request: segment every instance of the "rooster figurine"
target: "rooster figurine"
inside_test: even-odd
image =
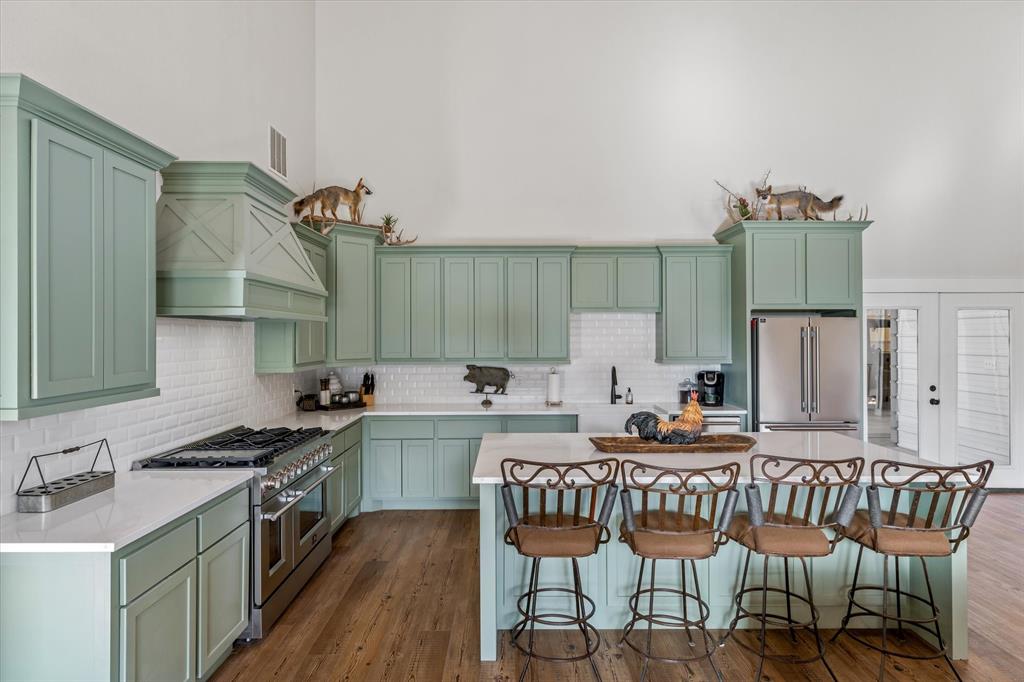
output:
[[[642,439],[648,441],[655,441],[662,444],[681,445],[689,445],[697,441],[702,432],[703,415],[698,402],[698,395],[696,391],[691,391],[691,399],[680,416],[675,421],[665,421],[652,412],[638,412],[631,415],[627,420],[624,428],[627,433],[632,433],[632,427],[636,425],[637,435]]]

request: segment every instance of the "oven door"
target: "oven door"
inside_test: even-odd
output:
[[[257,603],[262,605],[288,576],[296,564],[294,553],[294,519],[293,510],[298,501],[292,497],[280,496],[259,508],[259,563],[257,580],[253,592],[257,599]]]
[[[299,564],[324,537],[330,534],[330,507],[328,479],[340,471],[340,467],[324,464],[315,471],[309,474],[299,481],[299,492],[300,498],[291,511],[293,518],[295,543],[293,552],[295,565]]]

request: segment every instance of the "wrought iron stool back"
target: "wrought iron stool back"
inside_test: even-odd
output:
[[[695,561],[711,557],[728,541],[725,530],[729,526],[738,496],[736,486],[740,473],[740,464],[731,463],[716,467],[695,469],[667,468],[625,459],[621,464],[623,522],[620,528],[620,537],[641,560],[636,590],[629,598],[630,620],[624,627],[621,640],[644,658],[640,681],[645,678],[650,660],[671,663],[688,663],[707,658],[718,680],[723,679],[713,659],[716,643],[705,627],[710,612],[708,604],[702,598]],[[685,629],[690,648],[695,646],[691,628],[696,628],[703,637],[703,653],[691,656],[654,656],[652,648],[652,632],[654,624]],[[680,561],[680,589],[656,587],[655,574],[658,560]],[[655,612],[655,595],[678,597],[682,600],[682,615]],[[646,648],[629,639],[636,625],[647,622]],[[650,586],[642,589],[645,566],[650,560]],[[687,587],[687,560],[692,574],[693,593]],[[643,596],[648,597],[647,612],[640,612],[639,603]],[[690,619],[689,604],[693,600],[698,616]],[[635,511],[634,498],[639,495],[639,513]]]
[[[859,511],[843,532],[860,545],[846,614],[832,641],[845,633],[857,642],[882,653],[878,679],[884,679],[886,659],[889,655],[917,659],[944,658],[956,678],[961,677],[949,658],[939,623],[939,611],[935,604],[925,557],[942,557],[954,553],[967,538],[988,494],[986,486],[994,465],[991,460],[955,467],[911,464],[888,460],[878,460],[872,464],[871,485],[867,488],[868,512]],[[920,629],[936,639],[938,645],[936,653],[923,655],[904,653],[888,648],[888,623],[894,619],[901,634],[905,625]],[[900,557],[916,557],[920,560],[928,598],[901,590]],[[861,563],[865,547],[883,555],[883,585],[858,585]],[[865,616],[882,618],[882,643],[880,647],[846,628],[852,619]],[[930,607],[931,616],[919,618],[904,617],[902,610],[904,598]],[[858,598],[858,592],[882,592],[882,612],[865,606]],[[895,557],[895,589],[889,588],[889,557]],[[889,614],[889,597],[895,597],[896,616]],[[882,491],[889,491],[889,501],[882,502]]]
[[[529,589],[517,600],[517,607],[522,618],[512,627],[511,643],[528,657],[519,678],[524,680],[533,657],[554,661],[589,660],[595,677],[601,679],[593,658],[600,645],[600,634],[589,622],[596,608],[592,599],[583,593],[578,559],[597,553],[600,545],[608,542],[610,535],[607,526],[615,501],[617,486],[615,482],[619,462],[614,457],[583,462],[563,463],[546,463],[507,458],[501,462],[503,481],[501,490],[509,528],[505,535],[505,544],[514,545],[519,553],[532,558]],[[534,652],[534,635],[537,622],[546,626],[577,626],[586,641],[583,653],[569,656],[544,655]],[[571,559],[573,574],[573,589],[559,587],[538,588],[540,561],[547,558]],[[552,612],[537,613],[538,597],[552,593],[572,597],[575,612],[571,614]],[[529,643],[524,648],[518,637],[529,627]],[[604,496],[599,506],[598,499],[603,491]]]
[[[756,679],[760,679],[765,658],[797,663],[822,662],[832,679],[837,679],[825,657],[825,650],[817,625],[819,615],[814,603],[807,558],[829,556],[843,536],[839,532],[853,517],[861,492],[859,481],[865,462],[861,457],[838,460],[814,460],[761,455],[751,457],[751,483],[745,486],[748,514],[735,516],[728,535],[748,548],[739,591],[735,597],[736,613],[729,630],[730,635],[741,620],[747,618],[760,622],[760,649],[756,649],[737,639],[738,644],[760,657]],[[786,627],[792,640],[796,640],[795,629],[812,630],[815,639],[816,654],[802,659],[766,652],[766,631],[769,622]],[[755,551],[764,557],[762,586],[746,587],[750,558]],[[785,589],[768,586],[768,564],[771,557],[781,558],[784,564]],[[790,590],[790,558],[800,560],[807,595]],[[786,600],[786,615],[768,612],[768,592],[784,595]],[[793,619],[792,599],[801,601],[811,614],[806,622]],[[756,612],[744,606],[743,599],[758,592],[761,600],[760,609]],[[768,488],[768,504],[764,507],[761,486]]]

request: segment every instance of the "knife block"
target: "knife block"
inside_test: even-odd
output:
[[[374,405],[375,400],[375,396],[372,394],[366,394],[364,390],[360,387],[360,396],[362,401],[366,407],[370,407]]]

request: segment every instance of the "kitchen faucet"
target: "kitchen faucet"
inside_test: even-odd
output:
[[[617,384],[617,372],[615,366],[612,366],[611,371],[611,394],[610,404],[616,404],[616,400],[622,397],[622,394],[617,394],[616,390]]]

